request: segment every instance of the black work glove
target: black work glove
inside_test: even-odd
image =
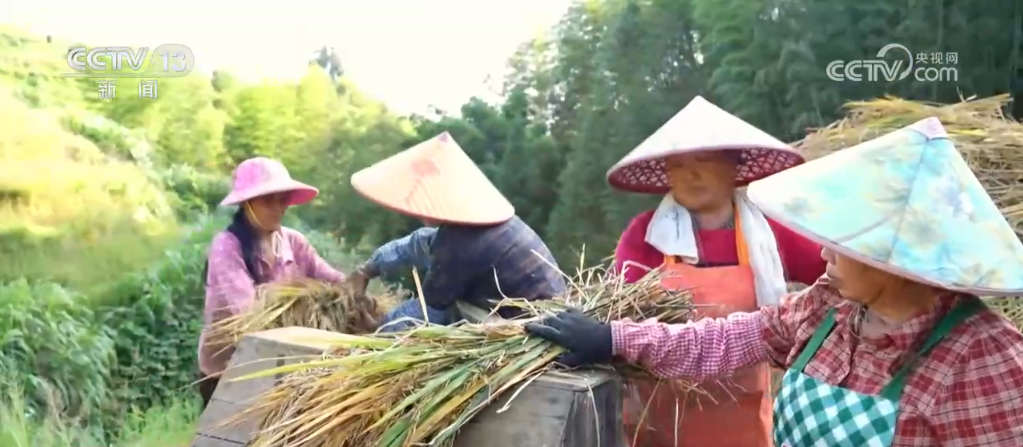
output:
[[[558,363],[571,367],[600,363],[609,363],[612,358],[612,335],[610,325],[598,321],[575,309],[570,310],[545,318],[539,323],[529,323],[524,327],[529,333],[546,339],[569,350],[556,359]]]

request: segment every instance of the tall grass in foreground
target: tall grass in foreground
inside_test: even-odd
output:
[[[268,370],[236,379],[241,380],[290,373],[280,384],[256,399],[256,404],[240,417],[253,417],[262,421],[251,447],[407,447],[415,445],[451,446],[459,429],[494,400],[548,370],[563,349],[539,338],[528,336],[522,326],[533,317],[572,306],[600,320],[656,318],[664,322],[688,321],[693,311],[688,294],[665,295],[655,275],[634,284],[622,284],[619,278],[588,270],[571,280],[565,297],[536,303],[509,299],[500,304],[526,310],[527,317],[493,324],[461,324],[453,326],[422,326],[399,334],[344,335],[322,359]],[[646,374],[635,366],[613,365],[624,374]],[[669,385],[685,390],[695,390],[692,384],[676,381]]]
[[[0,446],[7,447],[183,447],[189,445],[195,435],[195,426],[199,413],[199,404],[193,399],[180,399],[167,406],[150,409],[146,412],[127,415],[116,439],[105,439],[102,428],[79,425],[75,420],[61,418],[56,412],[39,415],[31,415],[17,391],[7,394],[0,405]]]
[[[199,401],[194,398],[184,398],[173,401],[170,405],[152,408],[143,413],[135,413],[128,416],[117,439],[111,443],[113,447],[185,447],[190,445],[196,434],[195,430],[201,410]]]

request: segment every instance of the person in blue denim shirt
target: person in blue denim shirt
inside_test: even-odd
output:
[[[407,330],[416,320],[439,324],[451,324],[460,319],[455,302],[460,300],[484,309],[492,308],[491,301],[507,297],[535,300],[551,298],[565,292],[565,281],[550,251],[538,235],[514,213],[514,209],[446,132],[352,175],[353,187],[370,200],[395,211],[420,219],[425,226],[403,237],[380,246],[348,282],[361,293],[371,279],[415,267],[420,274],[423,299],[427,308],[426,316],[418,299],[408,300],[384,317],[381,331]],[[507,318],[515,314],[502,308],[497,314]]]
[[[429,270],[431,247],[437,231],[437,227],[422,227],[401,238],[390,241],[376,249],[363,267],[371,278],[394,275],[411,268],[416,268],[420,275],[424,275]]]
[[[405,236],[385,243],[375,250],[365,264],[348,277],[349,281],[357,295],[364,294],[369,282],[374,278],[394,276],[415,268],[420,275],[426,275],[429,270],[431,247],[437,228],[431,227],[422,227]],[[408,311],[411,306],[418,304],[418,300],[409,300],[400,307],[391,311],[385,316],[384,321],[394,321],[405,317],[416,318],[417,314],[413,311],[410,315]],[[440,311],[427,307],[427,319],[431,322],[441,324],[449,324],[448,312]],[[385,327],[385,331],[398,329],[407,326],[393,323]]]

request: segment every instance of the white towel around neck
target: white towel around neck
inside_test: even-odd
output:
[[[734,199],[749,255],[749,261],[755,283],[758,306],[777,305],[787,291],[787,283],[775,236],[765,217],[748,199],[743,191],[736,191]],[[699,255],[694,222],[688,210],[676,202],[671,194],[667,194],[656,210],[648,227],[645,240],[665,255],[679,256],[686,264],[695,264],[699,262]]]

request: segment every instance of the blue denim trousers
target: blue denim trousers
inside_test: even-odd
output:
[[[440,310],[426,306],[427,318],[424,318],[421,303],[416,297],[405,301],[385,315],[379,330],[381,332],[395,332],[410,329],[427,319],[431,324],[448,325],[454,323],[451,311]],[[406,320],[398,322],[398,320],[405,318],[413,319],[419,321]]]

